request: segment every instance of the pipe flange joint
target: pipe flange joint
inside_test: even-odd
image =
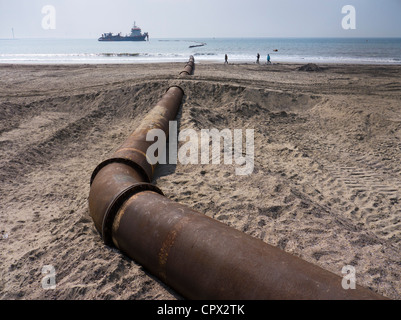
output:
[[[105,244],[111,246],[113,245],[112,236],[112,226],[116,215],[125,201],[126,201],[133,196],[138,193],[146,191],[152,191],[161,195],[164,196],[163,192],[156,186],[150,183],[140,182],[128,187],[115,196],[109,205],[107,209],[103,218],[102,227],[102,238]]]
[[[115,163],[122,163],[127,165],[131,167],[139,173],[145,179],[149,182],[151,181],[151,177],[147,174],[145,169],[143,168],[137,163],[131,160],[124,158],[110,158],[100,163],[95,169],[92,173],[90,180],[90,186],[91,186],[96,176],[101,170],[101,169],[110,164]]]

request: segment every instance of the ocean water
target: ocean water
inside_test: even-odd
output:
[[[0,39],[0,63],[27,64],[55,63],[59,64],[92,63],[137,63],[176,62],[187,61],[190,55],[194,56],[197,62],[224,62],[224,55],[228,54],[229,62],[251,63],[256,61],[256,54],[261,53],[260,63],[264,63],[269,53],[273,63],[295,62],[300,63],[346,63],[369,64],[401,64],[401,38],[383,38],[379,39],[345,38],[340,39],[332,38],[323,39],[313,38],[232,38],[186,39],[152,39],[148,42],[100,42],[94,39]],[[190,46],[203,45],[197,47],[190,48]]]

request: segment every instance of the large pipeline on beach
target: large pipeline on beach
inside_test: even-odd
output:
[[[151,184],[154,168],[147,160],[146,152],[151,142],[146,142],[146,136],[149,131],[155,128],[163,130],[167,135],[170,121],[174,120],[181,105],[184,92],[180,87],[174,86],[169,88],[163,97],[146,116],[136,130],[110,158],[100,164],[92,173],[89,200],[90,214],[98,231],[107,245],[116,247],[186,298],[190,299],[237,300],[298,299],[382,299],[385,298],[365,288],[358,286],[354,289],[345,290],[341,287],[343,278],[250,236],[165,197],[160,189]]]

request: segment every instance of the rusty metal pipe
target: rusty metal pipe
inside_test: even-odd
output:
[[[359,286],[354,290],[343,290],[342,285],[342,278],[334,274],[239,231],[152,191],[144,191],[131,196],[121,207],[116,216],[112,226],[112,237],[114,245],[188,299],[239,300],[307,299],[313,300],[324,299],[382,299],[383,297]]]
[[[180,72],[180,75],[192,75],[194,70],[195,64],[195,60],[193,56],[190,56],[190,58],[183,70],[183,71]]]
[[[354,290],[344,290],[341,285],[343,278],[274,247],[178,203],[164,197],[162,191],[150,183],[152,179],[154,167],[146,161],[146,151],[150,144],[146,140],[146,135],[149,130],[156,128],[161,129],[167,134],[170,121],[175,119],[184,94],[180,87],[171,87],[134,132],[112,156],[97,167],[92,174],[89,198],[89,210],[96,227],[107,245],[114,245],[185,297],[191,299],[231,299],[235,300],[258,299],[382,299],[385,298],[365,288],[359,286]]]
[[[147,160],[146,155],[147,150],[153,142],[146,141],[146,136],[149,131],[153,129],[162,129],[168,137],[169,122],[175,119],[184,94],[183,90],[177,86],[171,86],[156,105],[147,115],[142,121],[138,127],[108,160],[107,159],[98,165],[91,176],[91,187],[89,197],[89,210],[96,227],[106,244],[112,245],[110,229],[112,222],[117,211],[123,202],[130,196],[138,192],[145,190],[152,190],[161,194],[163,193],[156,187],[150,184],[153,176],[155,166],[150,164]]]

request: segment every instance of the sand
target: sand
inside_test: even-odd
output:
[[[319,72],[298,71],[301,65],[291,64],[258,65],[253,63],[228,65],[197,63],[194,76],[184,79],[177,79],[184,63],[165,64],[32,66],[0,65],[0,299],[99,299],[175,300],[183,298],[116,249],[104,245],[88,213],[89,180],[94,168],[114,151],[136,127],[144,113],[151,109],[171,84],[180,84],[186,93],[179,117],[179,129],[255,129],[255,166],[251,176],[235,176],[235,165],[163,165],[157,169],[154,182],[170,198],[323,268],[341,276],[341,269],[347,265],[355,266],[357,283],[392,299],[401,299],[401,66],[345,65],[319,65]],[[42,268],[48,265],[54,266],[56,288],[44,290]]]

